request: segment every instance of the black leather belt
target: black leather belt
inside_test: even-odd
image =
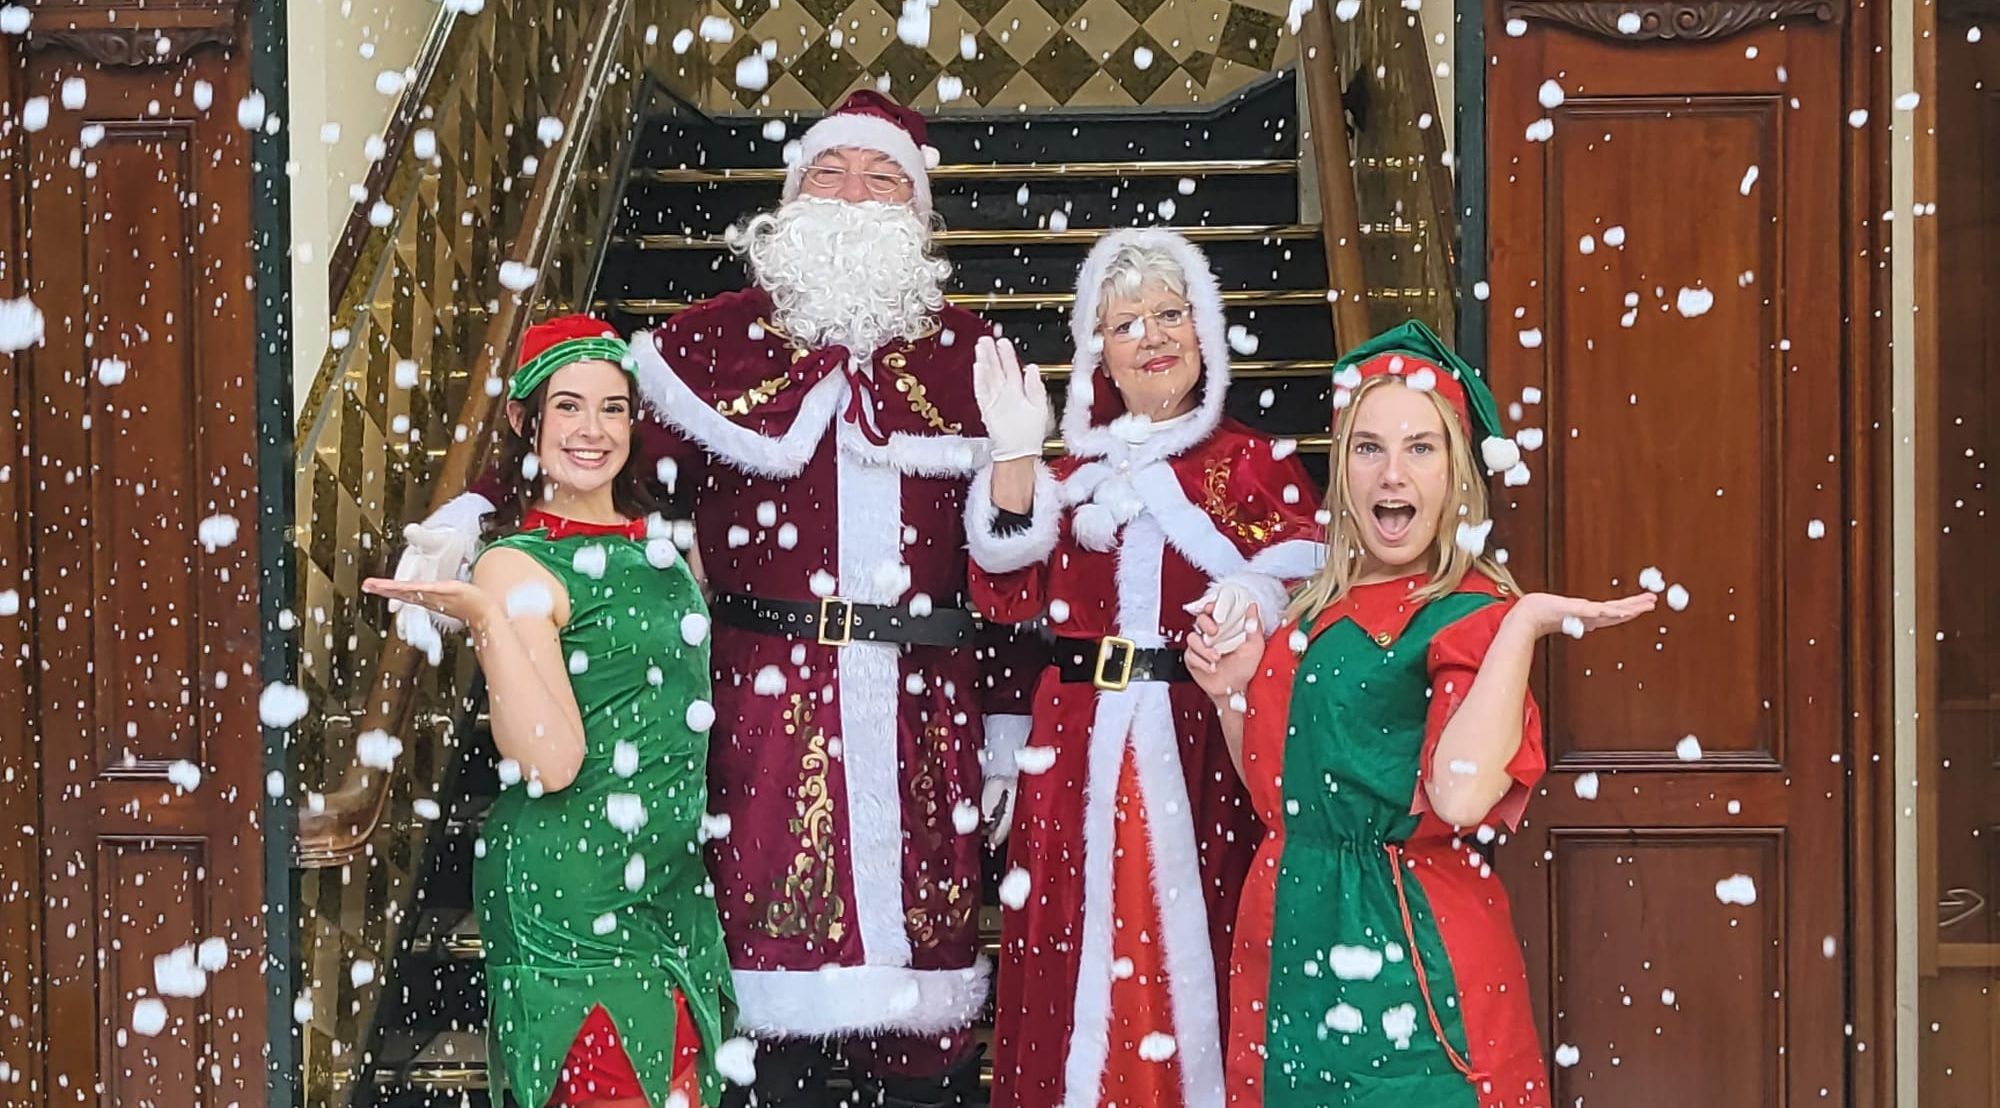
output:
[[[1193,680],[1180,651],[1162,648],[1139,648],[1128,638],[1109,636],[1099,639],[1057,638],[1053,662],[1057,668],[1059,679],[1066,683],[1087,683],[1108,691],[1121,691],[1134,682],[1187,682]]]
[[[971,613],[960,609],[936,609],[923,616],[914,615],[905,608],[856,603],[837,596],[813,601],[774,600],[738,594],[721,594],[714,598],[710,608],[717,621],[733,627],[787,637],[813,640],[823,645],[839,647],[855,641],[950,647],[972,646],[978,626]]]

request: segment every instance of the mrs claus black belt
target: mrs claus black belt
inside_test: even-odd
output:
[[[1057,638],[1053,660],[1060,680],[1066,683],[1087,683],[1106,691],[1122,691],[1134,682],[1185,682],[1193,680],[1180,651],[1161,648],[1138,648],[1129,638],[1108,636],[1100,639]]]
[[[810,601],[768,599],[739,594],[720,594],[710,606],[716,620],[728,626],[785,637],[810,640],[837,648],[857,641],[947,647],[971,647],[979,625],[969,612],[958,609],[934,609],[925,615],[915,615],[906,608],[857,603],[835,595]]]

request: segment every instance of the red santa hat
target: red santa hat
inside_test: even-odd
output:
[[[929,145],[925,120],[921,113],[897,104],[871,89],[853,91],[841,104],[805,132],[788,164],[783,196],[786,201],[798,196],[805,168],[826,151],[839,148],[852,148],[876,151],[892,159],[913,183],[912,205],[919,215],[927,218],[933,206],[927,171],[939,163],[939,151]]]

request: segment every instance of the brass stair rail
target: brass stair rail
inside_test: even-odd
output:
[[[1360,246],[1361,232],[1352,161],[1341,97],[1343,84],[1334,48],[1329,0],[1313,0],[1303,17],[1298,65],[1305,83],[1308,119],[1313,152],[1336,346],[1342,350],[1356,345],[1374,332],[1369,321],[1366,283]]]
[[[606,0],[590,33],[588,59],[573,72],[560,100],[563,133],[541,159],[511,248],[504,260],[543,271],[555,246],[550,230],[567,205],[597,105],[609,84],[619,34],[627,27],[633,0]],[[506,377],[509,360],[531,318],[530,291],[502,291],[497,308],[484,330],[471,380],[456,422],[464,433],[455,435],[432,482],[428,514],[468,484],[485,451],[485,432],[500,403],[483,385]],[[394,771],[370,768],[357,761],[346,765],[340,781],[300,814],[295,863],[302,868],[338,867],[360,856],[386,814]],[[391,632],[386,637],[358,730],[405,734],[416,705],[411,690],[421,655]]]

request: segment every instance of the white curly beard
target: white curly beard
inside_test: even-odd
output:
[[[915,339],[945,302],[941,286],[950,273],[950,263],[931,254],[929,227],[908,205],[801,196],[730,229],[725,236],[730,248],[747,260],[756,283],[770,294],[775,305],[773,323],[808,346],[845,345],[851,350],[870,351],[897,338]]]

